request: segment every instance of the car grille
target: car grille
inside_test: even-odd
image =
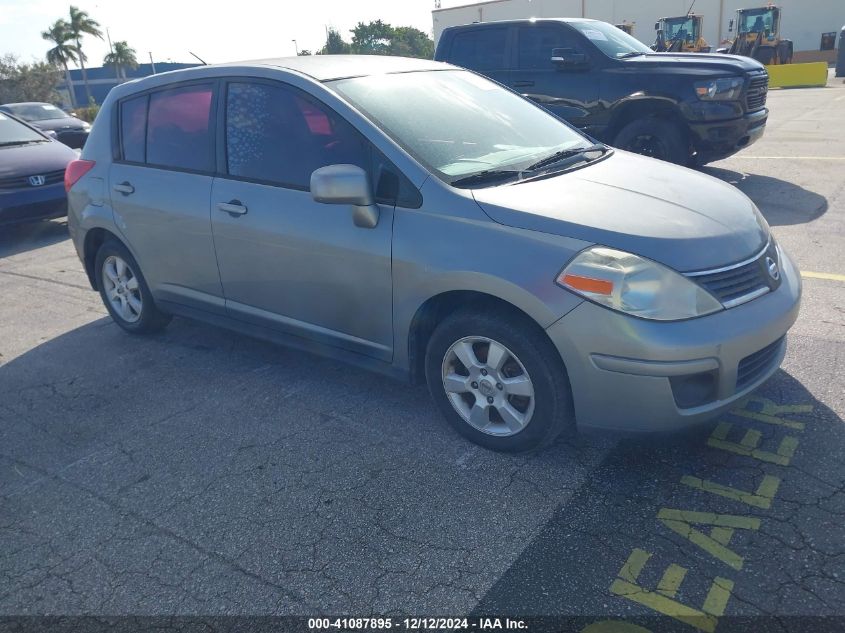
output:
[[[765,251],[761,253],[752,260],[729,268],[686,274],[714,296],[727,308],[733,307],[751,300],[776,288],[780,281],[771,277],[768,271],[766,259],[770,258],[779,265],[775,243],[771,241]]]
[[[755,382],[770,370],[778,357],[782,346],[786,340],[784,336],[764,348],[742,359],[738,365],[736,387],[737,392],[742,390]]]
[[[762,109],[766,105],[769,79],[767,73],[761,75],[752,77],[746,93],[746,111],[750,112]]]
[[[39,187],[58,183],[63,181],[65,170],[55,170],[57,171],[46,172],[24,176],[19,176],[8,178],[0,178],[0,190],[22,189]],[[32,185],[29,180],[30,176],[34,176],[39,174],[46,179],[43,185]]]

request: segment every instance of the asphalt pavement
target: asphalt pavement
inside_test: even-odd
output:
[[[782,368],[752,399],[708,429],[673,437],[628,438],[594,433],[567,438],[536,455],[514,457],[486,451],[462,440],[440,419],[424,387],[411,387],[334,362],[179,318],[161,335],[143,338],[127,336],[107,317],[98,295],[91,291],[61,220],[0,231],[0,615],[424,615],[529,618],[558,615],[551,628],[591,633],[659,631],[844,630],[845,624],[845,132],[845,84],[833,78],[828,88],[770,92],[770,120],[763,139],[736,156],[703,169],[751,196],[804,274],[804,302]]]

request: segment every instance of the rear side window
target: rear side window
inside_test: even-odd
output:
[[[507,28],[487,28],[456,33],[450,47],[449,62],[462,67],[478,71],[503,69],[506,67],[505,60],[507,33]]]
[[[152,165],[199,171],[213,171],[213,140],[210,121],[213,86],[208,84],[186,86],[152,93],[149,99],[146,142],[146,162]]]
[[[134,162],[145,162],[145,144],[148,97],[145,95],[121,102],[120,111],[121,133],[121,151],[123,160]]]
[[[314,170],[330,164],[352,164],[369,169],[369,145],[351,125],[328,108],[287,86],[260,83],[234,82],[228,85],[226,104],[226,148],[228,173],[233,176],[304,190],[310,189],[310,177]]]

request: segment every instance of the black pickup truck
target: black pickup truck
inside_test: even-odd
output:
[[[443,29],[434,58],[477,71],[530,98],[597,139],[613,146],[680,164],[701,165],[730,156],[763,136],[768,114],[766,103],[769,78],[764,66],[750,58],[720,54],[657,53],[613,25],[594,20],[561,18],[476,23]]]

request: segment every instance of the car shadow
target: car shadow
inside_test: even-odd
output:
[[[701,168],[702,172],[734,185],[754,201],[770,225],[776,226],[801,224],[815,220],[828,211],[828,202],[825,197],[794,184],[777,178],[750,173],[745,173],[727,169],[708,166]]]
[[[21,224],[17,224],[0,227],[0,258],[6,257],[55,244],[69,238],[66,218],[53,220],[47,220]]]

